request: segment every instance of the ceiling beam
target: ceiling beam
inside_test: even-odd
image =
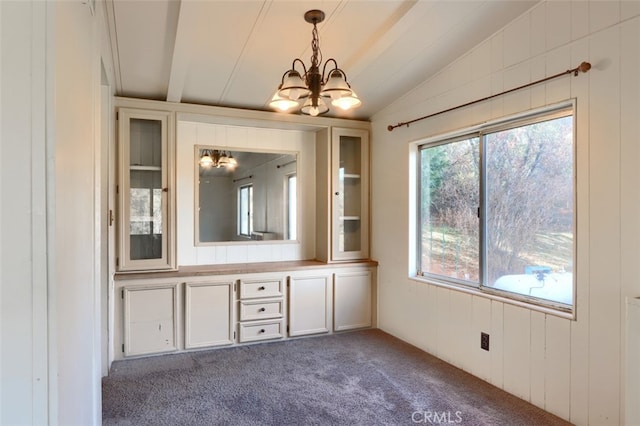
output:
[[[199,18],[198,9],[198,2],[190,0],[181,0],[180,7],[172,58],[166,100],[169,102],[181,102],[185,83],[185,79],[190,65],[193,46],[193,41],[197,36]]]

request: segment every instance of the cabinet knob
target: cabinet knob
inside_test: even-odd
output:
[[[259,290],[265,290],[265,288],[266,287],[262,286],[257,289]]]
[[[166,187],[161,190],[164,192],[168,192],[168,187]]]
[[[261,333],[265,333],[265,329],[262,329],[258,332]]]
[[[335,192],[335,195],[338,196],[341,194],[339,192]]]
[[[259,312],[264,312],[267,310],[263,307],[262,306],[259,310]]]

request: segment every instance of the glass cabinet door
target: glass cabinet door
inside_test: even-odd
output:
[[[119,193],[121,210],[120,233],[120,253],[118,265],[120,270],[137,270],[164,269],[172,267],[169,242],[169,184],[168,155],[170,114],[165,112],[143,111],[120,109],[119,114],[120,138],[120,184]]]
[[[366,131],[349,129],[335,129],[333,131],[332,163],[333,169],[333,214],[332,233],[333,237],[332,256],[333,260],[361,259],[368,258],[368,136]]]

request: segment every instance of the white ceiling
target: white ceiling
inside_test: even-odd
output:
[[[117,95],[122,96],[263,110],[269,110],[268,104],[286,70],[290,68],[294,58],[301,58],[306,65],[310,63],[312,26],[302,18],[306,10],[321,9],[326,13],[325,21],[318,25],[321,49],[324,59],[335,58],[364,105],[350,113],[330,111],[329,115],[367,120],[391,102],[440,70],[474,46],[534,5],[538,1],[512,0],[331,0],[315,1],[267,0],[107,0],[106,6],[114,57]]]

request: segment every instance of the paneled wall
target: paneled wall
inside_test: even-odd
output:
[[[379,261],[379,327],[513,394],[577,424],[624,424],[624,401],[626,388],[624,306],[625,296],[640,296],[640,278],[637,265],[640,257],[640,106],[640,1],[552,1],[539,4],[444,69],[441,73],[420,85],[375,116],[372,125],[372,257]],[[413,171],[407,169],[412,141],[572,98],[577,99],[577,320],[571,320],[498,301],[408,279],[413,248],[409,218],[414,204],[409,195]],[[565,77],[388,132],[387,125],[402,122],[500,92],[577,66],[587,60],[594,66],[587,74]],[[480,349],[480,331],[491,333],[491,351]],[[390,170],[387,158],[401,156],[407,167]]]
[[[87,2],[56,2],[22,1],[0,3],[0,207],[0,424],[7,425],[92,425],[101,423],[100,289],[96,269],[101,258],[97,201],[100,173],[93,167],[100,162],[100,37],[103,33],[101,9],[92,10]]]

